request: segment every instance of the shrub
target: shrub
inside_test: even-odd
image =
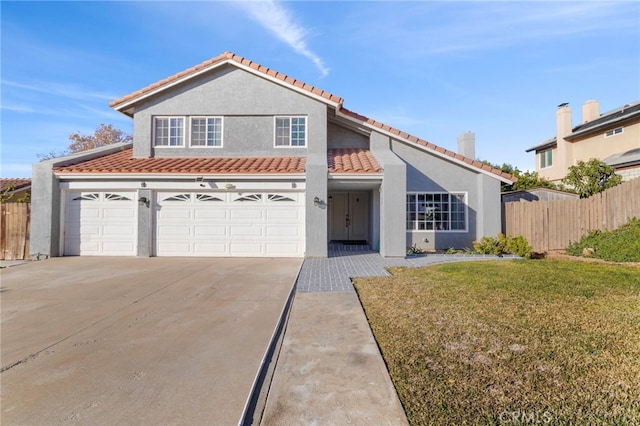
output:
[[[424,254],[425,252],[424,250],[420,248],[414,243],[414,245],[410,247],[407,248],[407,255],[413,255]]]
[[[594,230],[580,240],[569,245],[566,249],[567,253],[574,256],[582,256],[585,251],[591,256],[605,260],[621,262],[640,262],[640,218],[633,218],[625,225],[612,231],[604,231]]]
[[[503,254],[514,254],[529,259],[532,255],[532,248],[524,237],[520,235],[514,237],[500,233],[495,237],[484,237],[479,241],[473,243],[474,250],[479,253],[484,254],[502,255]]]

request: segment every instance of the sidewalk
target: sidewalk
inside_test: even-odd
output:
[[[396,259],[386,259],[371,250],[335,246],[330,252],[329,258],[305,259],[297,283],[297,290],[261,421],[261,425],[331,425],[342,424],[365,425],[407,425],[407,419],[350,279],[361,276],[388,276],[387,267],[417,267],[443,263],[476,260],[492,260],[501,259],[494,256],[460,255],[445,255],[437,254]]]

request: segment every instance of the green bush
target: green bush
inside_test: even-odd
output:
[[[479,253],[484,254],[502,255],[503,254],[514,254],[529,259],[532,255],[532,248],[524,237],[520,235],[516,236],[506,235],[501,233],[494,237],[484,237],[479,241],[473,243],[474,250]]]
[[[612,231],[605,232],[596,230],[591,232],[580,240],[569,245],[566,249],[567,253],[574,256],[583,256],[586,251],[590,256],[610,261],[625,262],[640,262],[640,218],[633,218],[625,225]]]

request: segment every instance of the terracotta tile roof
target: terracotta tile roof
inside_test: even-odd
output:
[[[377,173],[382,171],[382,169],[371,152],[365,149],[329,149],[327,156],[329,173]]]
[[[280,80],[336,103],[343,104],[343,99],[330,93],[308,84],[258,64],[231,52],[227,51],[220,55],[150,85],[113,101],[108,104],[114,108],[123,103],[150,92],[163,86],[189,76],[200,71],[225,61],[231,60],[260,72],[266,75]]]
[[[4,191],[11,186],[11,191],[15,191],[29,186],[31,185],[31,179],[27,178],[2,178],[0,181],[0,191]]]
[[[109,105],[117,109],[119,105],[177,81],[192,75],[207,68],[226,61],[232,61],[282,81],[336,103],[340,112],[346,115],[364,123],[369,126],[383,130],[407,141],[427,148],[466,163],[473,167],[481,169],[506,179],[513,181],[518,180],[511,175],[478,161],[463,156],[392,127],[354,112],[348,110],[343,107],[343,99],[339,97],[281,73],[277,72],[233,53],[227,51],[220,55],[195,66],[164,79],[123,97],[112,101]]]
[[[133,158],[131,147],[118,152],[75,164],[53,168],[56,173],[127,174],[264,174],[282,174],[305,173],[306,158],[302,157],[191,157]],[[377,173],[383,170],[369,150],[363,149],[329,149],[327,155],[329,173]]]
[[[499,169],[494,168],[474,159],[471,159],[460,154],[446,149],[434,144],[377,121],[354,112],[350,111],[343,107],[340,111],[344,114],[376,128],[383,130],[415,144],[423,146],[429,149],[464,162],[470,165],[481,169],[515,182],[517,179],[511,175]]]
[[[113,154],[67,166],[54,168],[54,172],[65,173],[155,174],[287,174],[304,173],[306,160],[304,157],[207,157],[133,158],[131,148]]]

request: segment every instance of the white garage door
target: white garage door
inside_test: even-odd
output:
[[[156,213],[155,250],[157,256],[285,257],[296,257],[303,256],[305,247],[304,218],[304,193],[218,193],[162,192],[157,194],[155,209]]]
[[[134,192],[99,192],[71,192],[67,193],[64,216],[64,255],[88,255],[127,256],[136,255],[137,207]]]

